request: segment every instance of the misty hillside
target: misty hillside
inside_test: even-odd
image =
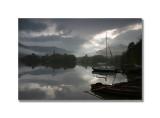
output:
[[[21,56],[34,53],[35,54],[40,55],[53,54],[53,52],[60,54],[66,54],[64,53],[68,54],[71,53],[71,52],[61,48],[53,47],[48,47],[34,46],[27,46],[20,43],[19,44],[19,53]]]
[[[113,55],[120,55],[127,50],[127,46],[121,44],[119,45],[115,45],[110,47],[112,54]],[[96,54],[99,55],[106,55],[106,49],[104,49],[97,51]],[[107,52],[108,54],[109,55],[110,55],[109,48]]]

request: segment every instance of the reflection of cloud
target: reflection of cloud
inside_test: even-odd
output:
[[[77,66],[75,69],[69,69],[56,74],[53,76],[50,71],[50,74],[40,75],[25,74],[19,78],[19,95],[21,99],[86,99],[91,97],[86,95],[82,92],[89,89],[89,82],[91,78],[90,79],[90,74],[88,77],[87,75],[89,71],[88,70],[86,74],[86,69],[82,67]]]
[[[36,83],[21,83],[19,86],[19,99],[23,100],[26,99],[45,99],[43,100],[47,99],[45,100],[50,99],[63,99],[58,97],[60,96],[58,95],[64,95],[64,100],[65,98],[65,97],[68,93],[72,93],[73,92],[74,94],[75,87],[74,89],[72,85],[67,85],[63,84],[51,86],[52,85],[43,85]],[[69,95],[70,97],[73,95]]]
[[[38,84],[43,86],[46,85],[44,86],[50,85],[51,86],[60,84],[60,81],[55,80],[51,74],[41,75],[33,75],[27,74],[25,75],[20,77],[19,80],[19,84],[28,83],[33,83]]]
[[[46,76],[44,75],[48,75],[51,77],[49,78],[53,78],[51,76],[55,75],[64,71],[63,69],[58,69],[54,70],[53,68],[47,67],[48,68],[41,66],[39,66],[34,68],[30,67],[23,66],[19,68],[19,75],[21,79],[25,78],[23,79],[30,77],[31,76],[35,78],[38,78],[38,76],[43,75],[42,77]]]
[[[61,72],[53,75],[51,71],[48,72],[51,74],[42,74],[38,75],[30,74],[26,74],[20,77],[19,80],[19,98],[22,99],[44,99],[42,100],[49,99],[82,99],[94,99],[93,96],[87,95],[89,94],[84,93],[84,91],[90,90],[90,84],[93,84],[99,82],[105,83],[105,80],[102,78],[97,78],[92,75],[91,68],[86,69],[80,66],[77,66],[73,69],[61,70]],[[114,81],[116,82],[116,83],[124,81],[123,77],[121,75],[117,75],[118,79]],[[113,81],[113,77],[110,77],[110,80],[106,82],[111,82]],[[47,68],[42,68],[42,67],[40,68],[44,70]]]
[[[34,74],[32,75],[36,74],[34,75],[41,74],[45,74],[46,73],[47,74],[53,71],[51,68],[46,68],[42,66],[39,66],[34,68],[26,66],[21,66],[20,68],[19,66],[19,71],[18,72],[20,77],[26,74]]]
[[[97,74],[95,74],[95,77],[91,80],[90,81],[91,84],[96,84],[94,83],[100,82],[104,84],[111,85],[116,83],[127,82],[127,80],[126,76],[123,75],[119,73],[111,75],[105,75],[107,76],[103,75],[104,76]]]
[[[99,80],[100,79],[94,76],[93,79],[92,78],[89,82],[90,84],[97,83]]]
[[[19,94],[22,98],[22,94],[23,95],[26,93],[30,93],[30,96],[32,96],[33,92],[35,95],[36,91],[37,93],[41,93],[42,96],[43,94],[43,99],[53,99],[57,96],[55,94],[57,93],[55,92],[62,91],[62,88],[57,86],[43,86],[39,84],[35,83],[26,83],[24,84],[20,84],[19,89],[20,94]],[[35,97],[33,94],[33,99],[38,99],[40,98],[35,98]]]

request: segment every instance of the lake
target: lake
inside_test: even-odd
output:
[[[111,85],[117,83],[123,82],[127,82],[128,81],[127,76],[119,73],[112,75],[103,75],[93,74],[92,72],[92,68],[90,67],[85,67],[78,65],[77,65],[73,68],[68,68],[64,69],[64,68],[55,69],[50,67],[40,66],[34,67],[34,68],[26,66],[20,66],[19,69],[19,80],[18,78],[19,85],[19,99],[22,100],[97,100],[102,99],[101,97],[96,95],[91,92],[91,84],[96,84],[94,83],[100,82],[104,84]]]

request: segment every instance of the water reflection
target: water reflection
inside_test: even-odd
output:
[[[124,82],[128,82],[127,76],[125,74],[117,73],[110,73],[96,72],[92,72],[95,77],[96,77],[95,80],[102,83],[106,85],[111,85]]]
[[[106,84],[110,84],[122,82],[127,82],[127,78],[122,75],[123,74],[119,74],[112,76],[113,75],[108,75],[106,79],[102,78],[100,78],[104,76],[103,75],[99,75],[101,76],[99,79],[96,74],[92,74],[92,70],[91,67],[83,68],[85,67],[79,66],[78,65],[73,68],[67,69],[60,68],[58,69],[54,69],[49,67],[39,66],[34,68],[30,67],[24,66],[19,67],[19,99],[22,100],[41,100],[39,99],[45,100],[49,99],[66,100],[91,100],[100,99],[100,98],[93,95],[87,93],[86,91],[90,91],[90,85],[94,83],[100,82]]]

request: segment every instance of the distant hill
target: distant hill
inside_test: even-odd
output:
[[[21,56],[31,54],[33,53],[39,55],[44,55],[49,54],[47,55],[53,54],[53,52],[60,54],[71,54],[71,52],[61,48],[53,47],[49,47],[35,46],[27,46],[21,43],[19,43],[19,55]]]
[[[116,55],[120,55],[127,50],[127,46],[125,45],[120,44],[118,45],[110,46],[110,48],[113,56],[114,55],[115,56]],[[102,49],[102,50],[97,51],[95,55],[106,55],[106,49]],[[109,48],[107,52],[108,52],[108,55],[110,55]]]

